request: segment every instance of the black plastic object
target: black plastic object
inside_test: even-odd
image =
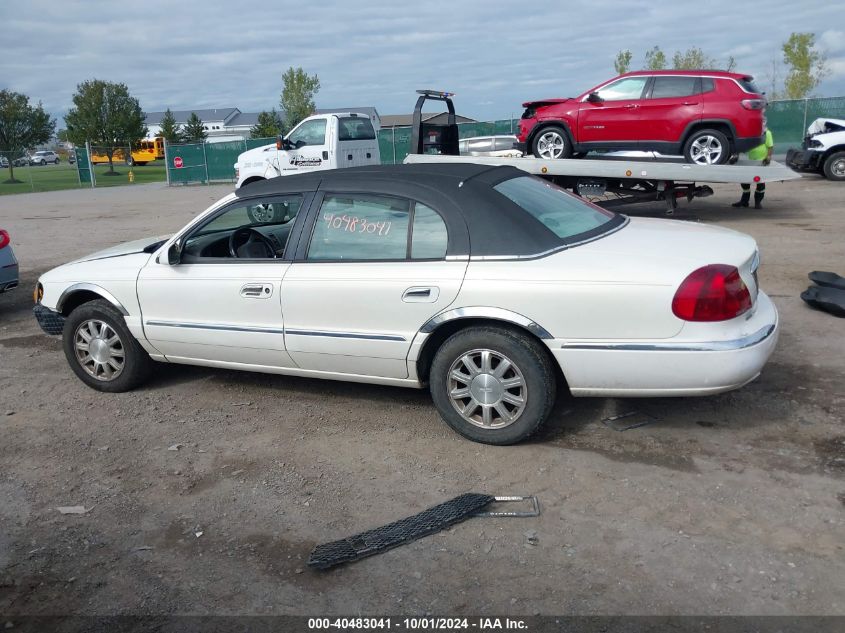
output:
[[[845,278],[833,272],[821,271],[814,271],[808,274],[808,276],[811,281],[820,286],[828,287],[845,290]]]
[[[437,532],[471,517],[495,500],[494,496],[476,493],[466,493],[430,508],[420,513],[378,528],[336,541],[317,545],[311,553],[307,566],[322,570],[370,556]]]
[[[459,130],[457,125],[454,105],[451,99],[453,93],[430,90],[418,90],[419,97],[414,110],[412,124],[410,153],[421,154],[459,155]],[[428,100],[441,101],[445,102],[448,111],[447,124],[431,124],[422,122],[422,112],[423,104]]]
[[[33,311],[37,321],[44,332],[49,335],[62,335],[64,326],[66,320],[64,316],[47,308],[40,304],[35,304]]]
[[[801,298],[809,305],[820,310],[827,312],[835,316],[845,318],[845,290],[833,288],[817,286],[811,286],[801,294]]]

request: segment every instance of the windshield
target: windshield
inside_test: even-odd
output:
[[[564,241],[571,242],[575,237],[590,233],[596,234],[601,233],[602,228],[610,228],[610,224],[618,215],[587,202],[555,185],[531,176],[520,176],[502,182],[494,186],[495,190],[506,197],[535,218]]]

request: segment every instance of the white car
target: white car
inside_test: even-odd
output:
[[[29,165],[39,165],[43,166],[49,163],[59,164],[60,159],[57,153],[53,151],[43,150],[34,153],[29,159]]]
[[[757,377],[776,344],[779,320],[773,303],[757,286],[758,251],[753,238],[734,231],[671,220],[629,218],[595,206],[551,184],[514,168],[466,164],[357,167],[274,179],[241,188],[216,203],[169,239],[132,241],[53,269],[38,280],[35,314],[46,333],[63,335],[65,353],[74,372],[88,385],[102,391],[125,391],[141,384],[157,361],[430,389],[436,407],[449,426],[475,441],[508,445],[530,436],[551,413],[558,383],[575,396],[688,396],[718,393],[740,387]]]

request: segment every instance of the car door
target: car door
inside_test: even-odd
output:
[[[642,102],[641,119],[644,132],[643,140],[657,142],[652,146],[659,151],[661,144],[677,144],[690,123],[702,119],[703,105],[701,94],[701,78],[693,76],[656,75],[646,97]],[[679,151],[680,147],[670,147],[666,145],[665,151]]]
[[[642,137],[640,126],[640,111],[642,99],[649,77],[639,75],[619,79],[604,86],[593,92],[596,96],[591,99],[590,95],[583,97],[579,107],[578,120],[578,144],[592,144],[592,149],[599,149],[612,146],[621,149],[636,149],[637,143]]]
[[[419,202],[396,196],[327,192],[322,197],[310,232],[282,283],[282,304],[285,317],[285,347],[298,366],[305,369],[336,373],[401,378],[408,377],[406,358],[413,338],[424,323],[455,300],[464,277],[467,261],[447,261],[448,231],[438,211]]]
[[[294,364],[285,350],[281,304],[281,282],[290,265],[287,255],[287,244],[293,231],[298,230],[298,212],[313,194],[294,194],[244,199],[236,198],[180,239],[182,250],[179,264],[167,264],[167,253],[152,259],[140,272],[137,285],[145,335],[151,344],[170,360],[180,362],[286,367]]]
[[[332,141],[331,127],[326,118],[319,118],[302,121],[286,138],[291,149],[279,152],[279,167],[281,172],[305,172],[331,168],[330,151],[330,145]]]

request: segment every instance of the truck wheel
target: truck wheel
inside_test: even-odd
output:
[[[692,133],[685,143],[683,152],[686,162],[693,163],[699,165],[724,164],[729,160],[731,153],[730,144],[725,134],[718,130],[710,129],[702,129]]]
[[[523,333],[499,327],[481,326],[460,330],[444,342],[435,355],[429,375],[430,389],[434,403],[445,422],[458,433],[476,442],[498,445],[514,444],[531,436],[550,415],[556,397],[556,378],[549,354],[540,343]]]
[[[535,136],[532,142],[531,151],[534,156],[538,158],[549,159],[559,159],[568,158],[572,152],[572,146],[564,129],[559,126],[547,126],[540,129]]]
[[[825,177],[833,181],[841,181],[845,180],[845,152],[840,152],[832,153],[825,161],[823,169]]]

